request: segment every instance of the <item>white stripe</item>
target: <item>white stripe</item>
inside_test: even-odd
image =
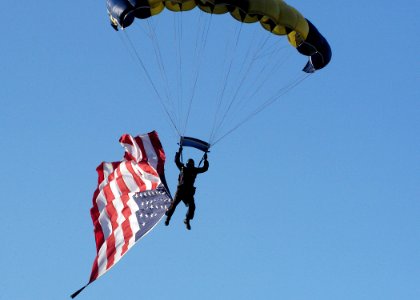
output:
[[[129,162],[125,162],[120,165],[120,169],[122,177],[122,178],[124,181],[130,192],[132,192],[132,193],[140,191],[140,187],[139,187],[130,171],[128,169],[126,165],[127,163],[131,163]]]
[[[160,177],[153,174],[151,174],[142,169],[139,165],[138,167],[138,171],[140,172],[143,179],[144,180],[148,182],[150,182],[150,184],[154,183],[159,184],[161,183]],[[148,189],[151,189],[151,185],[150,188]]]
[[[157,169],[158,159],[158,157],[155,151],[151,141],[148,135],[147,134],[142,136],[141,136],[146,154],[148,158],[148,161],[154,169]]]
[[[139,208],[137,204],[133,198],[134,194],[131,194],[129,199],[127,203],[127,207],[129,207],[131,211],[131,216],[130,214],[129,221],[130,225],[133,235],[130,239],[128,243],[128,247],[127,252],[135,243],[135,238],[136,234],[140,229],[135,212],[139,210]],[[121,259],[122,255],[122,249],[125,243],[123,232],[121,225],[124,220],[118,220],[119,227],[114,231],[115,241],[115,246],[116,252],[114,258],[114,264],[110,268],[114,265]],[[106,252],[106,241],[100,249],[98,253],[98,277],[102,275],[106,272],[107,261]],[[115,207],[120,211],[121,211],[121,207]]]
[[[113,205],[117,212],[117,223],[122,217],[120,213],[123,205],[120,199],[120,192],[117,185],[115,176],[111,182],[109,182],[109,186],[115,200],[108,202],[105,196],[103,189],[106,185],[104,184],[99,193],[96,201],[100,214],[99,219],[105,239],[106,239],[111,235],[112,231],[112,224],[109,216],[107,210],[107,205]]]
[[[138,205],[137,204],[133,198],[134,195],[130,195],[130,198],[127,204],[129,206],[132,213],[129,218],[130,224],[131,229],[133,233],[133,237],[130,240],[130,244],[133,244],[135,240],[135,235],[140,229],[137,218],[136,213],[139,209]]]
[[[98,277],[99,277],[104,274],[107,270],[106,269],[107,264],[106,249],[107,251],[106,241],[101,247],[98,252],[97,258],[98,266]]]
[[[107,203],[105,195],[103,189],[100,189],[97,197],[95,201],[98,208],[98,211],[101,212],[105,209]]]
[[[108,176],[114,172],[114,169],[112,163],[104,162],[103,161],[102,166],[104,176],[104,180],[101,182],[101,186],[104,181],[108,181]]]
[[[109,186],[113,195],[113,200],[120,197],[121,196],[121,192],[120,191],[117,182],[117,177],[118,179],[117,175],[110,183],[109,181]]]
[[[109,237],[112,232],[112,227],[110,218],[106,210],[107,201],[104,192],[102,188],[99,193],[96,199],[96,203],[98,208],[99,214],[98,220],[101,226],[105,239]]]
[[[143,173],[144,178],[151,182],[155,183],[160,184],[161,181],[160,178],[154,175],[144,172]]]
[[[102,221],[106,226],[106,230],[107,231],[103,230],[106,241],[107,241],[112,234],[115,238],[115,247],[116,251],[113,259],[118,259],[121,255],[121,250],[116,247],[121,240],[124,241],[124,236],[121,224],[126,220],[122,214],[122,210],[124,207],[120,197],[119,197],[111,201],[109,205],[111,205],[115,208],[117,215],[116,224],[117,226],[112,233],[112,225],[110,220],[107,216],[106,210],[103,211],[100,216],[100,222],[102,227]],[[100,258],[105,261],[105,269],[106,267],[106,258]],[[102,247],[106,247],[106,242],[102,246]],[[106,256],[106,250],[104,254]]]
[[[114,198],[114,200],[108,202],[105,196],[103,189],[102,188],[97,198],[97,203],[100,214],[99,219],[105,239],[107,239],[112,233],[112,224],[111,219],[107,211],[108,205],[111,205],[115,207],[114,201],[120,197],[118,196],[119,191],[116,187],[115,179],[113,181],[109,183],[110,188]],[[115,205],[118,205],[118,200],[117,200],[117,204]],[[118,215],[118,211],[117,209],[117,213]]]
[[[133,162],[131,162],[131,163],[136,174],[141,178],[144,183],[146,187],[146,190],[150,190],[152,188],[152,184],[150,180],[145,174],[147,174],[137,163]]]
[[[110,266],[108,270],[112,268],[114,266],[115,266],[122,257],[123,256],[115,256],[114,261],[114,263]],[[127,251],[130,250],[130,249],[134,244],[130,245],[129,244]]]
[[[133,213],[133,211],[129,204],[125,205],[124,204],[121,198],[122,192],[117,185],[117,181],[118,177],[115,177],[113,181],[110,184],[111,189],[115,197],[118,192],[118,195],[112,202],[117,214],[116,222],[118,225],[114,232],[115,240],[115,246],[116,250],[114,258],[117,262],[121,257],[124,244],[125,244],[124,233],[122,225],[126,220],[123,213],[124,209],[130,209],[130,217]],[[140,189],[134,180],[131,174],[128,170],[125,163],[121,163],[119,166],[119,172],[115,172],[116,174],[120,173],[121,174],[120,178],[124,181],[128,188],[131,193],[128,196],[131,198],[135,192],[139,191]],[[133,208],[138,211],[138,206],[136,204]],[[129,217],[129,222],[130,226],[131,221]]]
[[[124,234],[121,225],[123,223],[117,225],[119,226],[114,230],[115,242],[114,248],[115,246],[115,252],[114,259],[115,261],[119,260],[122,254],[122,247],[124,243]]]
[[[98,220],[101,226],[104,237],[106,239],[111,235],[112,231],[112,227],[110,219],[105,209],[101,212],[99,217]]]
[[[121,198],[122,193],[119,188],[117,183],[117,179],[119,179],[117,170],[114,171],[115,175],[114,179],[110,183],[110,188],[115,199],[108,204],[113,206],[116,212],[116,220],[115,220],[117,227],[114,231],[115,243],[116,252],[115,253],[114,259],[119,259],[121,255],[121,246],[119,249],[117,246],[121,240],[124,241],[124,233],[121,225],[125,220],[124,215],[123,217],[122,211],[124,208],[124,204]],[[120,164],[118,169],[121,171],[121,166],[124,164]]]
[[[143,157],[143,152],[142,154],[141,149],[137,144],[134,138],[130,134],[129,137],[132,144],[122,143],[124,144],[122,144],[125,149],[125,151],[129,153],[134,157],[136,161],[141,161]]]

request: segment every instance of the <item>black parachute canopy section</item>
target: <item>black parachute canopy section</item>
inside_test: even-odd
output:
[[[327,41],[313,24],[307,19],[306,20],[309,26],[309,31],[306,40],[297,47],[298,52],[304,55],[309,56],[309,60],[305,67],[304,67],[303,71],[307,73],[312,73],[318,70],[323,68],[330,62],[332,55],[331,47]]]

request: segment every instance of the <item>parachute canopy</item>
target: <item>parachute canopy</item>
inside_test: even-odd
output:
[[[294,89],[313,73],[327,65],[331,58],[331,50],[327,41],[312,23],[293,7],[280,0],[107,0],[107,7],[112,26],[117,30],[120,39],[140,71],[141,78],[132,85],[132,91],[136,92],[136,99],[141,89],[141,106],[151,99],[157,100],[178,137],[185,137],[184,146],[193,147],[205,152],[259,113]],[[118,69],[132,68],[130,61],[122,60],[118,56],[115,60]],[[193,136],[202,139],[200,143],[185,136]],[[310,91],[299,95],[312,95]],[[298,68],[304,64],[303,72]]]
[[[129,26],[134,22],[135,18],[144,19],[154,16],[162,12],[165,8],[174,12],[188,11],[197,8],[207,13],[214,14],[222,14],[229,13],[235,19],[240,22],[247,23],[253,23],[258,22],[267,30],[276,35],[286,35],[291,45],[296,48],[303,55],[309,56],[309,60],[303,71],[310,73],[323,68],[329,63],[332,54],[331,49],[327,41],[320,33],[315,26],[293,7],[280,0],[177,0],[168,1],[162,0],[107,0],[107,7],[113,29],[124,28]]]

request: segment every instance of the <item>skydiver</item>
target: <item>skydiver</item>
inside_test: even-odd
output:
[[[180,157],[183,149],[181,145],[179,149],[175,156],[175,162],[177,166],[180,171],[178,178],[178,184],[176,193],[172,203],[166,213],[167,217],[165,221],[165,225],[168,226],[171,218],[178,204],[183,201],[186,206],[188,206],[188,210],[184,222],[188,230],[191,230],[190,220],[192,220],[194,216],[195,208],[194,196],[196,188],[194,186],[195,179],[198,174],[206,172],[209,168],[209,164],[207,160],[207,153],[204,154],[204,165],[200,168],[195,168],[193,159],[188,159],[186,166],[181,162]]]

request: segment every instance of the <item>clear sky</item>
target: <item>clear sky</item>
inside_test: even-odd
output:
[[[116,299],[254,299],[323,300],[420,299],[420,116],[419,3],[415,1],[303,1],[289,0],[289,4],[297,8],[314,23],[331,44],[333,55],[330,65],[316,73],[218,144],[209,155],[211,170],[197,179],[196,212],[191,231],[186,231],[182,222],[186,207],[179,206],[169,227],[160,224],[133,248],[116,266],[79,295],[79,299],[101,300]],[[167,154],[167,177],[172,190],[176,187],[177,171],[172,159],[177,147],[177,137],[156,101],[148,83],[140,79],[138,69],[117,34],[109,25],[104,1],[9,1],[4,5],[0,30],[0,149],[2,161],[0,180],[2,195],[0,266],[0,300],[64,299],[87,282],[95,255],[95,245],[90,216],[91,199],[97,179],[95,169],[99,162],[120,160],[124,152],[117,141],[123,133],[137,134],[157,130]],[[193,129],[200,132],[201,126],[198,121]]]

